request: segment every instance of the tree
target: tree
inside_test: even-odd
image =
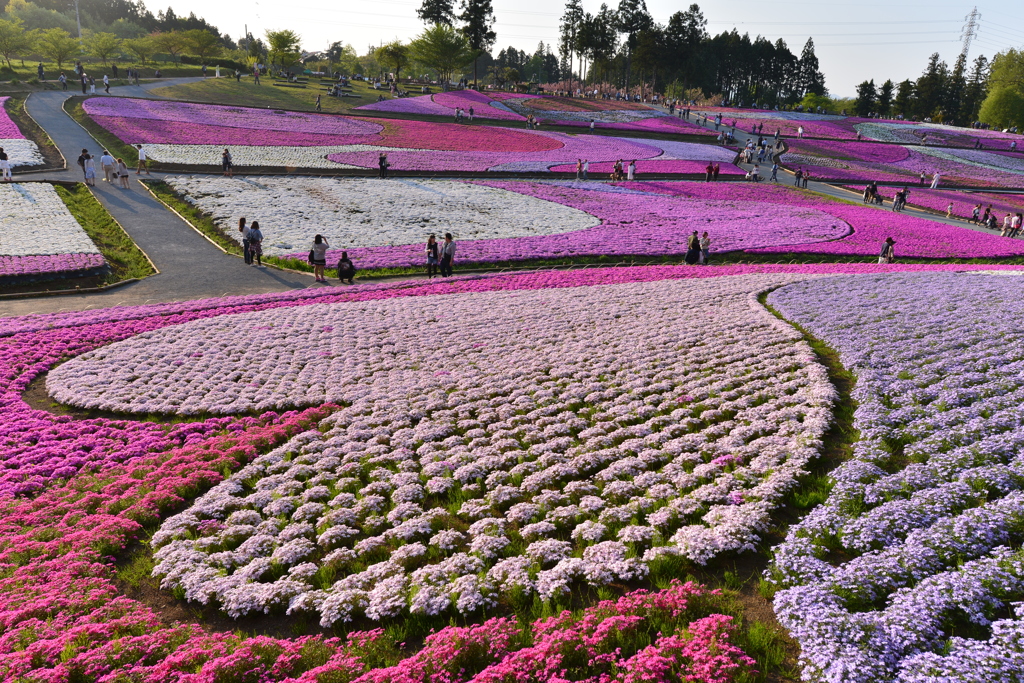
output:
[[[297,62],[301,56],[300,48],[301,40],[300,36],[292,30],[285,29],[277,31],[269,30],[265,31],[268,47],[268,57],[272,63],[280,65],[283,70]]]
[[[58,70],[62,67],[63,61],[67,60],[79,50],[78,40],[74,38],[65,30],[58,28],[39,31],[35,49],[44,56],[57,63]]]
[[[626,34],[627,38],[625,42],[626,53],[625,86],[628,91],[630,81],[633,53],[636,47],[638,33],[650,29],[654,23],[646,7],[644,0],[621,0],[615,14],[616,18],[616,27],[620,33]]]
[[[463,13],[458,17],[464,24],[462,31],[474,53],[473,57],[474,73],[474,88],[477,84],[477,65],[480,54],[488,49],[493,45],[496,35],[493,29],[494,18],[491,0],[462,0]]]
[[[23,54],[31,50],[33,43],[31,35],[25,31],[21,20],[16,17],[12,20],[0,19],[0,55],[7,61],[8,67],[11,67],[11,57],[18,54]]]
[[[878,112],[881,116],[888,117],[891,111],[895,86],[891,79],[887,79],[880,87],[878,93]]]
[[[938,53],[934,53],[930,56],[928,64],[922,75],[916,82],[917,110],[915,113],[923,117],[931,117],[937,114],[942,104],[946,90],[949,76],[948,68],[945,62],[941,61]]]
[[[183,36],[186,48],[190,53],[204,62],[219,55],[222,49],[220,42],[220,38],[216,35],[206,30],[200,29],[194,29],[183,32]]]
[[[665,30],[665,37],[669,67],[682,76],[681,87],[685,90],[688,83],[693,82],[693,77],[698,69],[698,62],[702,43],[708,39],[706,28],[707,23],[698,4],[693,4],[684,12],[676,12],[670,18]]]
[[[100,59],[105,66],[112,56],[120,54],[122,41],[115,35],[111,33],[96,33],[89,36],[85,41],[85,46],[88,53]]]
[[[854,104],[854,110],[857,116],[863,117],[867,117],[874,111],[877,100],[877,91],[874,80],[863,82],[857,86],[857,97]]]
[[[155,32],[150,36],[157,50],[170,56],[172,62],[175,61],[179,54],[188,47],[188,40],[186,35],[178,31],[171,31],[167,32]]]
[[[1009,49],[996,55],[993,59],[989,71],[989,80],[992,88],[1011,87],[1024,90],[1024,50]]]
[[[819,70],[819,62],[816,56],[812,37],[808,39],[802,51],[798,64],[797,90],[800,97],[810,92],[821,95],[827,95],[823,73]]]
[[[453,6],[453,0],[423,0],[421,7],[417,10],[417,14],[421,21],[430,25],[444,24],[452,27],[455,18]]]
[[[447,85],[454,73],[474,61],[475,55],[463,33],[445,24],[437,24],[427,29],[409,44],[410,56],[416,61],[437,72],[439,79]]]
[[[396,82],[400,77],[400,71],[409,63],[409,48],[397,40],[382,46],[375,51],[375,55],[377,59],[383,66],[391,68],[394,72]]]
[[[1019,89],[1009,86],[996,86],[985,99],[981,107],[979,115],[981,121],[1001,129],[1012,127],[1024,128],[1024,95]]]
[[[145,64],[150,57],[156,52],[156,48],[153,42],[147,35],[140,38],[124,40],[122,44],[125,50],[139,60],[141,64]]]
[[[912,109],[916,95],[914,82],[907,79],[898,84],[895,98],[893,104],[893,112],[907,118],[911,117],[913,113]]]
[[[559,53],[568,60],[568,78],[572,79],[574,57],[579,53],[579,34],[585,14],[582,8],[581,0],[568,0],[563,14],[561,18],[560,30]]]
[[[985,97],[989,76],[989,64],[987,58],[982,55],[975,59],[967,83],[961,108],[960,120],[970,123],[978,120],[980,107]]]

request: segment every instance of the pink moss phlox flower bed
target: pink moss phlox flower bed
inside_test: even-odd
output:
[[[120,594],[115,581],[114,553],[123,553],[163,519],[255,457],[312,428],[335,408],[331,406],[238,419],[228,418],[174,426],[94,418],[57,417],[28,407],[19,396],[30,381],[61,360],[129,336],[196,319],[289,306],[466,292],[554,288],[756,273],[874,273],[902,271],[1015,269],[1008,266],[951,266],[826,264],[710,267],[649,267],[548,272],[454,279],[438,283],[361,286],[341,291],[317,290],[0,319],[0,424],[21,423],[3,433],[4,456],[36,439],[43,443],[81,438],[89,462],[39,476],[50,484],[35,497],[0,498],[0,625],[0,675],[4,680],[199,683],[226,681],[282,681],[312,683],[328,680],[368,683],[403,681],[479,682],[552,680],[556,672],[587,683],[613,680],[724,683],[752,667],[752,662],[730,642],[730,619],[714,613],[714,593],[695,585],[678,583],[658,592],[636,591],[573,615],[563,614],[522,626],[509,619],[492,619],[474,627],[448,627],[429,637],[418,655],[399,651],[381,630],[351,634],[346,638],[303,637],[291,639],[209,632],[199,625],[168,623],[147,605]],[[647,627],[661,631],[644,647],[614,650],[635,632]],[[584,664],[573,655],[591,648],[605,653]],[[53,458],[67,453],[54,447]]]
[[[708,162],[701,161],[664,159],[657,158],[637,160],[637,174],[704,174]],[[610,175],[613,169],[614,162],[590,163],[589,172],[593,178],[599,175]],[[745,171],[730,163],[720,164],[720,171],[723,176],[733,176],[744,175]],[[551,168],[551,172],[576,172],[575,164],[567,164]]]
[[[83,103],[83,109],[90,116],[166,121],[245,129],[249,131],[276,131],[344,136],[373,135],[382,129],[381,122],[337,115],[236,107],[208,104],[194,104],[182,102],[124,98],[90,98]]]
[[[712,252],[723,252],[768,246],[797,245],[842,238],[851,231],[846,223],[816,209],[759,202],[754,198],[737,202],[736,198],[704,200],[675,199],[654,193],[612,193],[607,186],[596,183],[559,184],[489,181],[478,184],[524,194],[578,209],[601,219],[602,224],[588,229],[553,235],[459,241],[458,259],[469,262],[490,263],[499,261],[590,256],[641,256],[686,254],[688,238],[693,230],[709,230],[712,235]],[[423,245],[410,245],[345,249],[361,268],[371,268],[418,266],[424,264]],[[327,259],[333,262],[340,256],[340,250],[331,250]],[[292,258],[305,257],[297,252]]]
[[[1024,187],[1024,174],[1016,173],[1008,168],[1004,170],[976,165],[960,157],[965,151],[946,153],[940,150],[926,150],[877,143],[791,140],[787,142],[789,149],[782,157],[783,164],[790,169],[804,167],[811,171],[814,178],[842,181],[850,180],[912,182],[918,179],[923,170],[929,181],[936,170],[942,174],[942,184],[971,187]]]
[[[231,127],[185,122],[123,117],[91,116],[94,121],[127,142],[147,144],[216,145],[320,146],[355,144],[381,144],[382,137],[376,133],[348,135],[294,131],[247,129],[243,127]]]
[[[105,262],[102,254],[75,253],[73,254],[41,255],[13,256],[9,255],[0,255],[0,277],[14,277],[56,273],[65,274],[96,269],[104,266]]]
[[[898,257],[913,258],[1003,258],[1024,255],[1024,241],[996,236],[874,207],[838,201],[779,185],[723,183],[648,182],[644,183],[624,183],[624,187],[700,199],[716,199],[749,200],[819,209],[849,224],[853,229],[853,234],[835,241],[805,244],[798,247],[784,246],[749,249],[753,252],[787,253],[792,252],[843,255],[877,255],[885,238],[892,236],[896,239],[896,253]]]
[[[951,190],[933,190],[925,188],[911,187],[907,205],[936,211],[944,215],[950,202],[954,203],[953,216],[966,220],[971,217],[974,206],[980,204],[982,215],[987,207],[991,207],[999,220],[1007,213],[1024,212],[1024,194],[998,194],[994,193],[962,192]],[[861,194],[865,187],[861,185],[851,185],[847,188]]]
[[[10,117],[5,108],[5,104],[9,97],[0,97],[0,139],[25,139],[24,135]]]
[[[552,133],[537,133],[525,130],[487,126],[467,126],[451,123],[439,123],[399,120],[387,120],[382,135],[385,147],[401,147],[413,150],[433,150],[467,152],[479,151],[536,153],[560,150],[565,146],[568,136]],[[372,164],[376,167],[376,157]]]
[[[440,93],[431,96],[432,100],[436,103],[446,107],[453,113],[457,106],[462,108],[467,114],[470,107],[474,108],[474,116],[488,119],[522,121],[524,117],[510,110],[504,105],[481,93],[471,90],[459,91]]]

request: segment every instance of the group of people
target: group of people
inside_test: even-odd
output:
[[[329,244],[326,238],[317,233],[308,256],[308,263],[314,267],[314,274],[316,282],[326,283],[325,271],[327,264],[327,252]],[[350,284],[354,284],[355,266],[348,256],[347,251],[343,251],[337,265],[338,278],[343,282],[347,280]]]
[[[799,167],[793,176],[795,177],[794,184],[795,187],[807,188],[809,179],[811,175],[809,172]]]
[[[455,116],[455,123],[462,123],[464,118],[468,119],[469,122],[473,122],[475,111],[471,105],[466,111],[461,107],[456,107]]]
[[[1000,223],[991,205],[985,208],[983,215],[980,202],[974,206],[971,217],[968,221],[994,230],[1000,228]],[[1000,236],[1014,238],[1020,235],[1024,226],[1024,213],[1019,212],[1015,214],[1008,212],[1002,220]],[[947,210],[947,217],[951,217],[953,205],[951,201]]]
[[[694,230],[687,240],[687,250],[684,261],[691,266],[697,264],[704,265],[708,264],[709,251],[711,240],[707,231],[700,235],[697,230]]]
[[[103,151],[98,160],[105,182],[112,183],[119,180],[120,187],[124,189],[130,189],[129,180],[129,167],[122,158],[114,158],[107,149]],[[97,161],[93,155],[89,153],[88,149],[83,149],[77,161],[83,172],[86,185],[95,186],[95,180],[97,176]],[[139,166],[140,170],[144,162],[144,155]]]
[[[624,180],[633,181],[636,177],[637,162],[634,159],[624,166],[624,162],[621,158],[614,163],[612,172],[610,177],[614,181],[620,181]]]
[[[434,234],[429,235],[425,249],[428,279],[431,279],[439,274],[443,277],[450,277],[453,273],[453,263],[456,250],[456,243],[450,233],[445,233],[443,242],[439,243]]]

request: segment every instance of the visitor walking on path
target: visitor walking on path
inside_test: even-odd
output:
[[[632,181],[635,179],[636,169],[636,160],[632,160],[628,165],[627,170],[627,180]]]
[[[118,158],[117,161],[117,171],[116,171],[120,181],[120,187],[124,189],[130,189],[129,180],[129,170],[127,165],[122,158]]]
[[[95,162],[92,155],[86,154],[84,163],[85,177],[85,183],[90,186],[95,186],[95,181],[96,173]]]
[[[322,111],[321,100],[321,95],[319,94],[318,93],[315,104],[315,109],[318,113]]]
[[[254,220],[251,225],[249,236],[250,265],[254,265],[261,268],[263,267],[261,259],[262,253],[262,243],[264,236],[259,227],[259,222]],[[255,260],[255,265],[251,262]]]
[[[450,233],[445,233],[444,242],[440,249],[440,273],[442,277],[450,277],[453,273],[453,262],[456,251],[456,243]]]
[[[88,156],[88,150],[83,148],[80,155],[77,160],[77,164],[81,167],[83,173],[83,177],[85,177],[86,160]]]
[[[328,282],[324,276],[324,272],[326,265],[326,253],[329,245],[326,239],[322,235],[318,234],[314,236],[314,241],[309,256],[309,261],[312,266],[313,264],[315,281],[325,283]]]
[[[379,179],[388,179],[388,171],[389,163],[387,158],[387,154],[382,152],[379,156],[378,160],[379,172]]]
[[[147,163],[147,155],[141,144],[137,144],[136,147],[138,158],[138,162],[136,174],[139,175],[144,169],[147,175],[151,175]]]
[[[425,251],[426,255],[427,271],[428,279],[431,279],[438,274],[438,267],[440,260],[439,247],[435,235],[431,233],[427,240]]]
[[[981,211],[981,204],[976,204],[972,211],[972,216],[970,222],[978,224]]]
[[[954,204],[953,202],[949,202],[946,209],[946,218],[948,219],[952,218],[952,216],[954,208]]]
[[[794,186],[800,187],[802,181],[803,175],[803,171],[799,167],[795,173],[795,177]]]
[[[941,178],[941,175],[939,171],[935,171],[933,175],[932,181],[929,189],[938,189]]]
[[[777,176],[779,168],[778,163],[774,163],[771,169],[771,173],[769,181],[772,182],[778,182],[778,178]]]
[[[705,231],[699,241],[699,245],[701,252],[699,261],[701,265],[705,265],[708,263],[709,251],[711,240],[707,231]]]
[[[113,182],[116,177],[115,168],[116,161],[110,154],[108,150],[103,150],[103,153],[100,158],[100,164],[104,174],[104,181],[109,183]]]
[[[894,248],[895,240],[891,237],[887,237],[882,246],[879,257],[878,264],[893,264],[895,259]]]
[[[65,73],[61,72],[58,80],[61,85],[62,91],[68,91],[67,82],[67,78]]]
[[[109,78],[107,74],[104,74],[103,78],[104,90],[106,94],[109,94],[110,83]]]
[[[353,263],[349,258],[346,252],[342,252],[341,258],[339,260],[337,268],[339,279],[343,282],[348,279],[349,284],[354,284],[354,276],[356,272],[356,269]]]
[[[246,265],[252,265],[252,258],[250,250],[250,238],[251,228],[246,223],[246,218],[242,216],[239,220],[239,231],[242,237],[243,256],[243,260]]]
[[[233,158],[228,148],[225,148],[222,154],[222,161],[223,175],[227,177],[233,177]]]
[[[576,166],[576,179],[577,181],[581,179],[582,171],[582,160],[578,158]]]

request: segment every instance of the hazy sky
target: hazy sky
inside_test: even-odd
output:
[[[951,67],[960,51],[964,18],[975,5],[942,0],[907,2],[804,0],[731,0],[724,2],[700,3],[712,34],[737,28],[741,33],[760,34],[773,40],[782,37],[797,56],[808,36],[813,36],[827,87],[834,96],[853,96],[856,83],[873,77],[878,83],[889,77],[896,81],[919,76],[930,54],[937,51]],[[151,0],[146,4],[155,11],[170,3],[178,14],[197,13],[237,40],[243,33],[246,22],[253,35],[261,35],[267,28],[290,28],[300,33],[306,50],[319,50],[338,40],[352,44],[362,55],[370,44],[414,37],[423,27],[414,13],[421,0],[376,0],[329,2],[322,0],[216,0]],[[556,50],[559,20],[565,0],[493,0],[497,37],[494,52],[509,46],[532,52],[540,41],[548,42]],[[978,34],[969,54],[971,59],[980,54],[990,57],[1001,49],[1024,46],[1024,6],[1017,0],[985,0],[977,5],[981,17]],[[686,9],[692,0],[647,0],[648,9],[657,22],[664,24],[672,13]],[[586,11],[597,12],[600,0],[582,0]],[[618,0],[607,1],[614,8]]]

